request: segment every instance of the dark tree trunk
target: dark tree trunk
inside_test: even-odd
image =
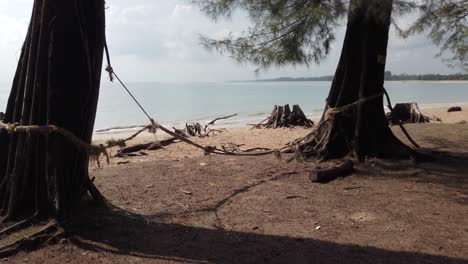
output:
[[[339,158],[350,154],[361,160],[367,156],[387,158],[408,158],[412,150],[397,139],[389,128],[385,115],[383,105],[383,91],[385,64],[392,7],[392,0],[352,0],[349,9],[347,29],[340,59],[327,100],[326,109],[314,135],[307,140],[300,148],[305,155],[316,155],[321,159]],[[350,107],[346,110],[335,113],[328,111],[331,107],[335,110],[359,100],[363,100],[372,96],[376,97]]]
[[[17,123],[21,125],[55,125],[66,129],[87,142],[91,142],[100,84],[105,31],[104,0],[35,0],[30,25],[22,50],[5,114],[4,123]],[[88,154],[81,151],[58,134],[40,135],[27,133],[17,134],[9,134],[0,130],[0,216],[2,221],[15,220],[32,216],[43,218],[55,217],[59,218],[68,216],[77,206],[89,183],[88,170]]]

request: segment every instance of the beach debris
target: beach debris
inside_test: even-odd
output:
[[[145,188],[151,188],[155,186],[152,184],[148,184],[150,185],[146,185]]]
[[[219,134],[224,132],[228,130],[223,128],[215,129],[209,128],[209,124],[202,126],[200,123],[196,122],[195,123],[187,124],[184,130],[178,130],[178,132],[175,132],[185,137],[193,137],[197,136],[202,138],[204,137],[208,137],[211,135]]]
[[[189,191],[182,189],[180,189],[181,192],[188,195],[193,195],[193,193]]]
[[[174,132],[179,135],[184,137],[188,137],[187,136],[184,130],[178,129],[174,127],[173,128]]]
[[[129,161],[121,161],[116,164],[120,165],[127,164],[131,162]]]
[[[399,125],[401,121],[401,123],[429,123],[431,119],[427,116],[423,115],[419,108],[417,103],[413,102],[411,103],[402,103],[396,104],[393,108],[393,110],[386,115],[390,125]]]
[[[307,118],[303,111],[299,105],[293,105],[292,112],[288,103],[287,105],[281,106],[275,105],[269,117],[265,119],[252,128],[273,128],[273,129],[285,127],[289,127],[302,126],[308,128],[313,127],[314,125],[313,121]]]
[[[246,144],[227,143],[225,143],[221,145],[221,148],[226,151],[233,152],[238,152],[242,151],[240,149],[240,147]]]
[[[211,128],[208,126],[213,125],[214,125],[216,121],[230,118],[239,115],[237,114],[234,114],[230,115],[216,118],[205,125],[204,126],[199,123],[200,122],[188,123],[186,124],[184,129],[178,129],[174,127],[173,128],[175,132],[176,133],[181,136],[186,137],[196,137],[194,136],[203,137],[208,137],[211,135],[222,133],[226,131],[227,130],[223,128],[217,129]]]
[[[199,164],[201,165],[200,166],[204,167],[207,166],[207,163],[203,162]]]
[[[133,125],[131,126],[117,126],[101,129],[96,130],[95,132],[100,133],[107,132],[113,130],[119,130],[140,128],[144,128],[147,126],[145,125]]]
[[[309,175],[309,179],[311,182],[326,183],[336,179],[340,177],[345,177],[353,173],[354,171],[354,162],[350,160],[347,160],[343,162],[333,166],[328,167],[324,169],[319,168],[315,171],[311,171]]]
[[[175,140],[177,139],[172,137],[164,140],[159,141],[155,141],[147,143],[139,144],[119,149],[115,157],[120,157],[135,156],[134,152],[139,152],[143,155],[147,154],[142,154],[142,150],[155,150],[160,149],[168,145],[179,142]]]
[[[207,125],[214,125],[216,121],[222,120],[237,116],[239,114],[235,113],[237,114],[234,114],[222,117],[216,118],[208,123]]]
[[[302,198],[306,198],[306,196],[298,195],[291,195],[284,198],[287,199],[291,199]]]
[[[462,108],[459,106],[453,106],[455,107],[451,107],[446,111],[449,112],[458,112],[462,111]]]
[[[321,226],[318,226],[314,229],[319,230],[320,230]]]

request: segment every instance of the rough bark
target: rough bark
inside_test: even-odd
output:
[[[4,118],[4,123],[17,123],[21,125],[54,125],[64,128],[87,142],[91,142],[97,105],[100,83],[104,42],[104,33],[105,17],[103,0],[35,0],[31,20],[18,64]],[[0,216],[2,221],[26,218],[32,215],[39,218],[66,217],[76,208],[89,182],[88,169],[88,153],[80,151],[62,137],[55,135],[22,134],[0,132]]]
[[[383,105],[383,91],[385,63],[387,52],[388,37],[392,7],[392,0],[351,0],[346,33],[340,59],[327,100],[326,108],[321,120],[315,132],[300,148],[304,155],[315,155],[322,159],[338,158],[350,155],[360,160],[368,156],[372,157],[393,158],[406,158],[410,156],[412,150],[397,139],[389,128],[385,115]],[[348,107],[343,107],[353,103],[355,104]],[[359,100],[363,103],[355,103]]]

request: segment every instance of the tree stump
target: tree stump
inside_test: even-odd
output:
[[[398,124],[400,120],[402,123],[430,123],[430,118],[422,114],[419,108],[417,103],[413,102],[414,103],[399,103],[394,106],[393,111],[387,114],[387,119],[391,125]]]
[[[293,105],[292,112],[288,103],[287,105],[281,106],[275,105],[269,117],[260,123],[255,126],[255,128],[259,128],[263,127],[276,129],[277,128],[287,127],[302,126],[308,128],[313,127],[314,123],[309,119],[306,116],[302,110],[299,105]]]

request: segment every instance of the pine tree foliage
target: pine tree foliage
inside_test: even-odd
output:
[[[419,12],[419,17],[414,24],[404,31],[397,27],[403,37],[408,37],[416,33],[428,32],[429,36],[435,44],[440,47],[440,51],[436,56],[443,56],[444,53],[449,53],[448,57],[444,59],[450,66],[462,68],[468,73],[468,26],[467,22],[468,18],[468,0],[426,0],[423,4],[417,5],[416,8]]]
[[[300,64],[308,65],[312,62],[318,63],[324,59],[329,52],[331,43],[335,40],[336,29],[343,21],[347,13],[353,9],[351,5],[357,1],[332,0],[194,0],[208,16],[215,20],[225,17],[230,17],[236,9],[241,9],[247,12],[248,16],[252,22],[252,26],[246,31],[241,33],[231,33],[223,39],[212,39],[205,36],[201,37],[202,44],[209,49],[214,49],[222,53],[227,53],[238,62],[251,62],[262,68],[267,68],[273,65]],[[415,14],[419,17],[409,28],[403,29],[393,23],[404,38],[417,33],[428,32],[429,36],[437,46],[441,46],[439,56],[445,53],[450,54],[446,61],[453,66],[459,66],[467,71],[468,29],[467,25],[468,5],[468,0],[393,0],[393,6],[393,21],[399,16],[407,14]],[[359,0],[368,2],[371,7],[368,15],[375,17],[386,17],[378,12],[385,9],[382,5],[391,3],[391,1]]]
[[[214,40],[202,36],[202,42],[206,47],[229,53],[234,59],[240,62],[252,62],[262,68],[266,68],[272,65],[299,64],[307,64],[311,62],[320,62],[329,52],[331,43],[335,38],[335,30],[339,23],[346,13],[346,8],[344,1],[338,0],[329,1],[283,0],[272,1],[264,0],[211,0],[199,2],[204,12],[214,19],[226,16],[230,16],[236,7],[241,7],[246,10],[253,23],[253,27],[238,35],[232,33],[227,37],[221,40]]]

